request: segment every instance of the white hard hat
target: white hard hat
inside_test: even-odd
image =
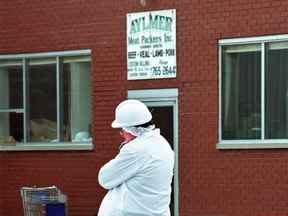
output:
[[[112,127],[115,128],[127,127],[132,126],[140,125],[149,122],[152,118],[152,116],[149,110],[145,104],[138,100],[134,100],[130,99],[122,102],[116,107],[115,114],[115,119],[112,123]]]

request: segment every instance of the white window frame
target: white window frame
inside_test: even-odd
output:
[[[10,59],[17,60],[22,60],[23,72],[23,109],[10,109],[2,110],[2,112],[7,111],[11,112],[12,111],[18,112],[24,114],[23,118],[24,120],[24,141],[27,141],[26,132],[27,131],[26,124],[27,121],[25,113],[26,107],[25,99],[26,97],[26,84],[25,77],[27,61],[26,59],[45,58],[53,57],[56,59],[57,69],[56,73],[59,74],[59,66],[60,58],[65,57],[82,56],[91,55],[91,49],[87,49],[83,50],[73,50],[69,51],[49,52],[38,53],[16,54],[0,55],[0,60],[6,60]],[[57,143],[41,142],[35,142],[31,143],[27,142],[25,143],[17,143],[16,145],[0,144],[0,151],[32,151],[43,150],[47,151],[54,150],[93,150],[94,148],[92,142],[61,142]],[[57,128],[58,128],[57,132],[58,138],[60,133],[60,126],[59,128],[60,120],[60,105],[59,101],[60,99],[60,95],[59,88],[57,88]],[[59,86],[59,80],[57,75],[57,86]]]
[[[265,43],[272,42],[281,42],[285,41],[288,42],[288,34],[284,34],[282,35],[274,35],[254,37],[237,38],[227,39],[220,39],[218,42],[218,63],[219,69],[218,67],[219,78],[218,82],[219,102],[218,131],[218,135],[219,139],[216,148],[219,149],[265,149],[284,148],[288,148],[288,139],[264,139],[264,134],[262,133],[261,139],[257,140],[222,140],[222,124],[221,117],[222,109],[221,104],[222,98],[222,67],[221,69],[222,63],[222,46],[229,45],[244,45],[253,44],[258,43],[256,44],[261,44],[261,130],[264,131],[265,113],[265,74],[264,76],[265,70]]]
[[[143,102],[148,106],[159,106],[163,107],[164,106],[173,107],[173,118],[174,126],[173,124],[174,135],[173,139],[175,158],[174,181],[173,189],[174,195],[174,216],[179,216],[179,178],[178,149],[178,145],[179,140],[178,135],[178,89],[174,88],[169,88],[165,89],[156,89],[134,90],[128,90],[128,93],[127,98],[130,99],[137,99]]]

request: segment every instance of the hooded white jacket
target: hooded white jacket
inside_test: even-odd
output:
[[[97,216],[167,216],[171,214],[169,208],[174,162],[174,153],[166,139],[161,136],[159,129],[155,129],[139,136],[122,147],[118,155],[102,167],[99,172],[98,177],[99,184],[104,188],[109,190],[102,202]]]

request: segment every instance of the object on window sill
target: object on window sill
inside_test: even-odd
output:
[[[75,136],[75,138],[71,141],[74,142],[82,142],[80,141],[87,142],[91,142],[92,140],[92,138],[90,137],[88,132],[82,131],[80,132],[78,132]]]
[[[57,123],[53,121],[47,119],[41,118],[43,119],[35,119],[31,120],[31,141],[47,141],[54,140],[57,136]]]
[[[2,144],[9,145],[16,145],[16,141],[13,136],[9,136],[3,137],[0,136],[0,145],[4,145]]]

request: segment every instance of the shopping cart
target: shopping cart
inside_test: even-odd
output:
[[[49,187],[22,187],[20,191],[21,191],[22,203],[23,201],[24,216],[67,216],[67,198],[56,186],[53,186]]]

